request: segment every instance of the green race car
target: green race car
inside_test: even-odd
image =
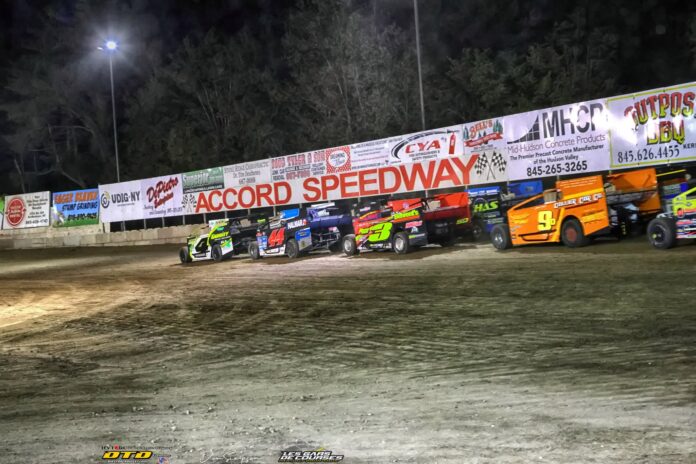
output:
[[[676,243],[677,239],[691,239],[696,238],[696,188],[692,188],[673,197],[669,206],[666,212],[660,214],[649,223],[647,230],[648,239],[653,246],[659,249],[665,249],[672,248]]]
[[[257,217],[247,217],[209,221],[209,231],[196,235],[192,235],[187,238],[187,245],[181,248],[179,253],[181,263],[189,263],[194,261],[213,260],[218,262],[236,255],[248,252],[249,243],[255,242],[257,229],[260,223],[265,222]]]

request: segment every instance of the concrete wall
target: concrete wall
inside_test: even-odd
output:
[[[200,230],[201,224],[118,232],[108,232],[108,223],[104,229],[102,224],[87,226],[59,228],[45,227],[28,229],[0,230],[0,249],[54,248],[61,247],[96,246],[120,246],[177,243],[184,244],[186,237]]]

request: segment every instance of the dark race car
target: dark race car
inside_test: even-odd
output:
[[[247,252],[249,243],[254,242],[259,224],[258,216],[249,216],[245,217],[210,221],[208,226],[210,230],[204,233],[188,236],[187,245],[181,248],[179,253],[181,262],[186,263],[211,259],[218,262],[238,254]]]
[[[349,256],[354,255],[363,250],[392,250],[399,254],[408,253],[412,248],[434,243],[443,246],[451,246],[458,238],[471,232],[471,219],[468,196],[466,192],[443,194],[425,199],[418,198],[389,201],[383,204],[374,203],[359,210],[362,214],[353,221],[354,233],[344,237],[342,244],[343,252]]]
[[[543,192],[542,181],[524,181],[520,182],[513,182],[505,187],[495,186],[468,189],[473,217],[472,233],[475,240],[479,240],[489,235],[495,225],[504,223],[506,219],[506,212],[511,207],[525,199]]]
[[[315,250],[324,249],[333,249],[340,245],[341,238],[352,231],[352,216],[344,212],[333,203],[326,203],[304,208],[297,208],[281,211],[277,217],[272,218],[266,223],[260,226],[256,235],[256,240],[249,246],[249,252],[252,259],[258,259],[265,256],[281,256],[285,255],[292,259]]]
[[[663,203],[663,211],[647,225],[648,240],[657,249],[669,249],[676,245],[678,239],[696,239],[696,190],[693,179],[683,170],[661,174],[657,177],[662,177],[660,189]]]

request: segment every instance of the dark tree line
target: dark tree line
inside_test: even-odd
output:
[[[59,1],[40,8],[16,0],[3,21],[12,34],[2,42],[4,53],[0,107],[0,193],[81,188],[115,180],[107,56],[96,50],[99,33],[121,33],[122,45],[115,59],[121,173],[124,180],[191,170],[360,141],[420,130],[420,120],[412,2],[403,0],[335,0],[172,2],[119,1]],[[696,9],[693,4],[668,0],[577,2],[494,0],[419,0],[427,127],[438,127],[489,117],[693,80],[696,69]]]

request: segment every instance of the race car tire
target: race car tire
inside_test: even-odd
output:
[[[674,247],[676,243],[676,227],[674,221],[668,218],[655,218],[648,224],[647,231],[648,239],[653,247],[660,249],[668,249]]]
[[[485,224],[480,220],[474,220],[471,231],[473,241],[477,242],[482,240],[486,233]]]
[[[249,255],[252,260],[257,260],[261,258],[259,247],[257,242],[250,242],[248,246]]]
[[[294,239],[289,239],[286,244],[286,249],[285,247],[286,255],[291,259],[295,259],[299,257],[300,256],[300,252],[298,244],[296,240]]]
[[[215,262],[219,262],[223,260],[223,255],[221,247],[219,244],[214,244],[211,250],[211,257]]]
[[[585,235],[582,225],[576,218],[570,218],[563,222],[561,229],[561,239],[564,245],[571,248],[583,247],[589,244],[591,240]]]
[[[180,247],[179,255],[181,263],[184,264],[192,262],[192,260],[189,253],[188,247],[182,247],[181,249]]]
[[[341,242],[342,250],[345,255],[349,256],[353,256],[359,253],[355,239],[355,234],[350,234],[345,236],[344,236]]]
[[[510,235],[509,226],[506,224],[498,224],[493,227],[490,234],[491,242],[495,248],[499,250],[503,250],[508,249],[512,247],[512,243]]]
[[[407,232],[399,232],[394,235],[392,246],[393,250],[398,254],[406,254],[411,250],[411,246],[409,242],[409,238]]]

